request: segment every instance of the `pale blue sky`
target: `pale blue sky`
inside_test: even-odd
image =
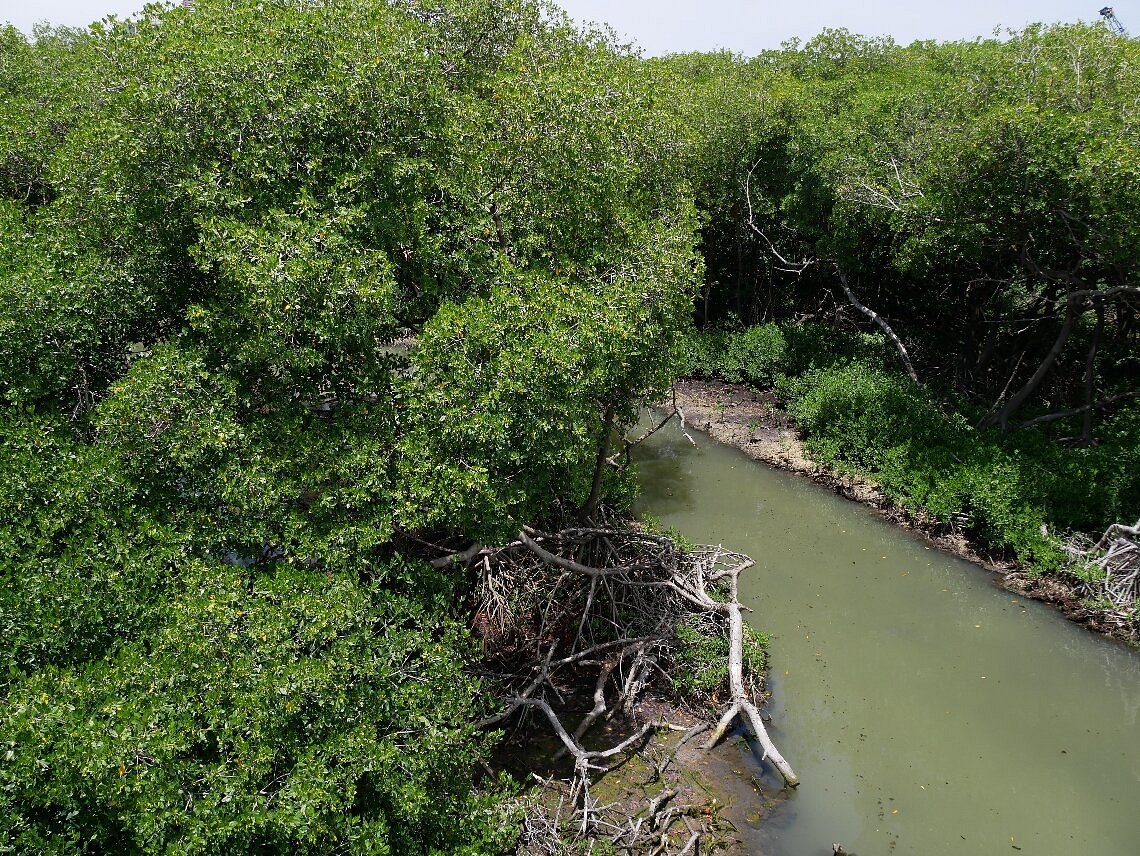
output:
[[[1104,0],[965,0],[943,3],[922,3],[893,0],[854,2],[786,0],[697,0],[693,2],[668,2],[664,0],[565,0],[561,4],[576,20],[608,22],[623,36],[643,47],[648,54],[723,48],[748,55],[777,46],[790,37],[810,38],[825,27],[842,27],[866,35],[890,35],[903,45],[917,39],[948,40],[988,36],[996,26],[1019,28],[1029,22],[1095,20]],[[84,25],[112,13],[124,16],[140,10],[146,0],[0,0],[0,17],[28,33],[35,21],[46,20],[54,24]],[[1133,32],[1140,33],[1140,0],[1112,3],[1120,20]]]

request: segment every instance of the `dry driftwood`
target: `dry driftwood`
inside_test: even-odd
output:
[[[591,784],[634,749],[642,747],[658,728],[684,729],[666,722],[637,720],[637,704],[648,688],[673,696],[672,678],[682,625],[697,629],[702,637],[727,640],[727,677],[720,691],[725,709],[706,747],[714,746],[737,717],[754,734],[765,758],[793,788],[799,779],[772,742],[755,704],[759,676],[745,673],[743,608],[738,600],[738,578],[753,562],[745,556],[716,546],[682,550],[673,539],[633,528],[582,526],[549,533],[524,528],[513,542],[499,547],[476,546],[437,561],[453,560],[477,567],[480,579],[475,631],[483,640],[487,670],[482,677],[502,706],[479,725],[497,728],[528,714],[545,722],[561,743],[554,758],[570,756],[573,769],[562,783],[544,780],[547,787],[560,787],[557,823],[530,818],[524,831],[527,852],[558,853],[551,835],[564,835],[568,828],[578,840],[608,840],[619,852],[673,854],[698,852],[703,831],[702,819],[668,804],[667,787],[634,818],[608,811],[591,796]],[[620,713],[633,720],[626,737],[609,748],[587,748],[590,728]],[[575,726],[565,724],[564,695],[581,686],[592,686],[592,706]]]
[[[1096,544],[1072,542],[1068,545],[1071,560],[1085,569],[1084,578],[1095,580],[1086,584],[1087,595],[1105,598],[1115,610],[1115,617],[1123,621],[1136,622],[1140,617],[1138,606],[1140,602],[1140,519],[1133,525],[1115,524],[1109,527]],[[1090,576],[1088,570],[1095,571]]]

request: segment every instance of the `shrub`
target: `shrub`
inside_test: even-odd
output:
[[[1060,556],[1054,542],[1039,531],[1052,497],[1041,476],[1043,451],[1030,458],[1002,447],[1001,438],[992,432],[975,432],[958,412],[944,413],[929,391],[900,376],[861,363],[850,362],[830,368],[815,370],[779,385],[797,425],[806,433],[808,447],[823,463],[860,472],[877,480],[894,500],[914,510],[922,509],[944,523],[965,518],[967,526],[982,542],[1044,568],[1057,566]]]
[[[682,697],[701,697],[715,694],[728,680],[729,639],[726,634],[710,634],[695,620],[677,627],[677,667],[671,672],[675,688]],[[759,678],[764,672],[766,661],[766,651],[769,637],[744,624],[742,637],[743,671],[746,681],[750,675]]]
[[[893,358],[889,345],[880,333],[850,333],[820,324],[789,324],[781,325],[787,346],[782,372],[789,376],[797,376],[814,369],[824,368],[851,360],[881,369],[888,358]]]
[[[873,470],[883,470],[891,459],[898,465],[897,454],[890,459],[888,450],[902,447],[909,452],[911,446],[921,456],[934,447],[959,445],[965,423],[945,417],[931,398],[907,379],[859,362],[846,362],[830,368],[813,370],[779,385],[778,390],[787,401],[790,414],[808,435],[812,449],[829,463],[845,462]]]
[[[772,386],[783,376],[797,376],[806,372],[853,360],[876,366],[882,366],[885,346],[883,336],[876,334],[849,334],[821,325],[782,323],[766,323],[739,331],[711,330],[695,332],[687,342],[683,372],[690,376],[706,378],[719,378],[731,383],[747,383],[759,387]]]
[[[748,383],[758,386],[770,385],[782,370],[787,347],[783,332],[776,324],[767,324],[749,328],[741,332],[709,331],[694,333],[687,346],[685,372],[692,376],[709,378],[718,377],[730,383]]]

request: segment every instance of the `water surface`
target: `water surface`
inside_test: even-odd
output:
[[[673,430],[665,430],[641,447],[642,509],[696,542],[721,544],[753,556],[757,565],[742,577],[741,599],[755,610],[751,623],[772,635],[772,736],[804,783],[758,830],[745,830],[751,849],[775,856],[826,856],[836,840],[858,856],[1026,853],[1035,856],[1136,856],[1140,849],[1140,654],[1068,623],[1048,606],[1002,591],[988,571],[932,549],[916,536],[804,479],[775,471],[696,433],[697,449]]]

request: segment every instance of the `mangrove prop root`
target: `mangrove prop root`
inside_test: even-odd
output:
[[[712,748],[736,719],[753,734],[767,762],[780,773],[787,788],[798,785],[799,779],[771,740],[755,704],[759,676],[745,672],[743,608],[738,599],[738,576],[753,564],[746,556],[716,546],[682,550],[671,538],[632,528],[582,526],[549,533],[525,528],[513,542],[497,547],[480,546],[442,558],[466,563],[479,573],[474,627],[484,649],[483,683],[499,702],[499,712],[480,722],[483,727],[497,727],[529,712],[551,729],[561,745],[552,760],[569,756],[573,766],[567,778],[543,786],[559,789],[556,830],[546,820],[528,819],[523,838],[528,852],[557,853],[549,835],[570,830],[579,841],[608,840],[618,852],[675,854],[697,852],[704,829],[701,813],[670,804],[674,797],[667,785],[631,819],[627,810],[615,812],[595,800],[590,789],[597,778],[623,762],[626,753],[643,748],[658,728],[685,731],[683,742],[711,726],[711,708],[718,697],[727,706],[705,747]],[[691,729],[658,720],[638,723],[638,702],[649,692],[678,697],[671,674],[686,668],[679,659],[682,627],[704,639],[719,638],[727,642],[727,679],[714,695],[683,697],[684,703],[703,720]],[[586,748],[591,728],[621,712],[633,721],[623,740],[608,749]],[[563,721],[577,689],[591,700],[575,708],[585,715],[569,726]]]

